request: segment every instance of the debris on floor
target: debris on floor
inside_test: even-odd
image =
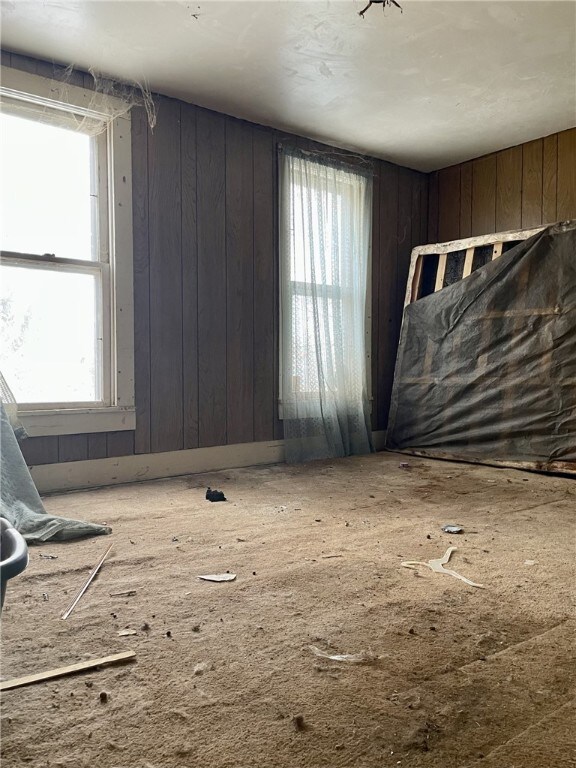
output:
[[[214,582],[230,582],[236,580],[236,574],[228,573],[221,574],[217,574],[199,575],[198,578],[202,580]]]
[[[331,654],[324,651],[315,646],[311,645],[309,647],[313,654],[319,657],[335,661],[362,664],[367,664],[376,662],[379,657],[371,651],[361,651],[355,654]]]
[[[113,548],[113,544],[111,544],[104,553],[96,565],[90,573],[84,584],[68,608],[62,613],[61,618],[63,620],[68,618],[94,578],[95,578],[107,557]]]
[[[208,487],[206,493],[206,499],[212,502],[226,501],[226,497],[222,491],[214,489],[214,490]]]
[[[301,731],[306,730],[307,727],[305,722],[304,719],[303,715],[298,715],[292,718],[292,722],[296,730]]]
[[[193,672],[194,676],[198,676],[203,674],[207,671],[212,671],[213,667],[212,663],[208,662],[200,662],[195,665]]]
[[[441,530],[449,534],[462,534],[464,530],[463,527],[457,525],[451,524],[447,524],[442,526]]]
[[[58,559],[58,556],[40,553],[39,556],[40,558],[45,559],[51,560]]]
[[[123,630],[118,632],[118,636],[121,637],[137,635],[137,631],[132,629],[126,629],[128,630]]]
[[[126,590],[128,591],[124,591],[115,593],[109,593],[110,598],[111,597],[128,597],[133,596],[137,594],[137,590]]]
[[[414,570],[416,565],[422,565],[429,568],[434,572],[447,574],[461,580],[471,586],[479,588],[484,588],[484,586],[474,582],[464,577],[452,570],[446,569],[443,566],[448,563],[453,552],[457,550],[457,547],[449,547],[443,557],[436,559],[432,559],[426,562],[418,561],[402,561],[401,566]]]

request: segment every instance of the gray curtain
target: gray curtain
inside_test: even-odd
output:
[[[303,152],[284,149],[280,155],[281,186],[280,239],[281,276],[281,415],[283,419],[286,456],[288,463],[368,453],[372,450],[369,417],[366,308],[371,234],[372,180],[370,173],[337,163],[328,162]]]

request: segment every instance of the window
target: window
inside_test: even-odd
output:
[[[29,434],[67,434],[134,428],[131,172],[130,120],[126,106],[119,100],[2,67],[0,128],[2,171],[0,186],[0,320],[2,336],[0,368],[18,403],[20,416]]]
[[[368,174],[348,167],[327,164],[296,152],[285,151],[282,156],[281,227],[281,415],[285,414],[287,404],[297,401],[320,404],[327,392],[338,401],[359,400],[367,396],[368,383],[366,365],[369,354],[369,331],[368,272],[371,219],[371,180]]]

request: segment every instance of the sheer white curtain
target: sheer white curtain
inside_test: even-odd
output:
[[[294,462],[366,453],[372,451],[368,398],[366,354],[366,310],[369,257],[371,236],[372,180],[370,173],[340,164],[335,164],[297,150],[283,149],[280,154],[280,295],[281,317],[280,343],[281,355],[280,397],[287,461]]]

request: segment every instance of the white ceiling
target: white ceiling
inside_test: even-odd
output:
[[[233,115],[381,157],[426,172],[576,125],[576,3],[557,0],[480,2],[421,0],[399,0],[404,10],[373,5],[362,20],[358,15],[364,0],[318,0],[309,2],[232,0],[134,1],[3,0],[1,39],[7,49],[86,69],[92,67],[116,79],[148,82],[152,90]]]

